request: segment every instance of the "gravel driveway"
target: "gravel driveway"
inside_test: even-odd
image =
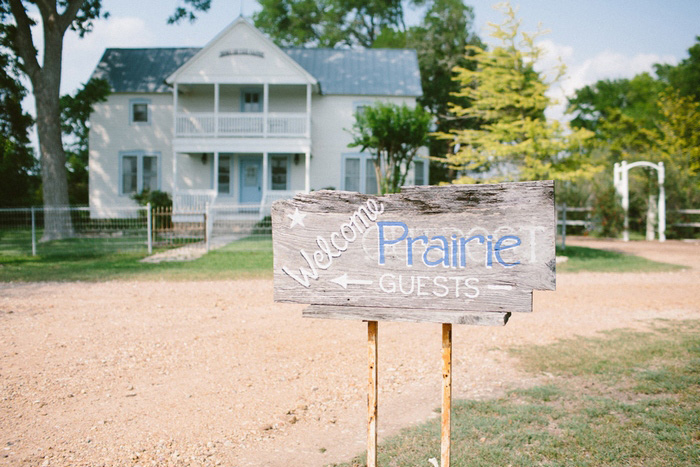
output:
[[[301,319],[301,306],[272,303],[272,281],[57,283],[0,283],[0,466],[200,466],[313,466],[348,460],[365,449],[366,373],[366,323]],[[459,398],[487,398],[501,395],[507,388],[541,383],[547,377],[522,373],[505,349],[513,345],[549,343],[559,339],[620,327],[643,328],[655,319],[700,319],[700,244],[679,242],[649,243],[596,242],[570,239],[569,243],[631,251],[649,258],[691,266],[689,271],[650,274],[558,274],[557,292],[535,292],[535,313],[514,315],[504,328],[454,327],[454,397]],[[379,323],[380,382],[379,415],[380,439],[436,415],[434,409],[440,405],[440,324]]]

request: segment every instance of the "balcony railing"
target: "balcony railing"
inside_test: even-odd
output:
[[[207,112],[205,113],[178,113],[176,120],[175,136],[180,137],[307,137],[307,113],[268,113],[266,119],[263,113],[217,113]]]

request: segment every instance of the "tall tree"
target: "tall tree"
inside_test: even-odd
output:
[[[372,106],[365,107],[356,113],[352,130],[353,140],[349,147],[360,147],[362,151],[367,151],[373,156],[378,192],[382,194],[398,192],[405,183],[408,172],[419,149],[426,144],[430,128],[431,115],[421,107],[410,108],[404,104],[400,106],[395,104],[380,102]]]
[[[659,114],[656,102],[658,94],[665,88],[664,84],[647,73],[641,73],[630,79],[602,80],[577,90],[573,97],[568,99],[568,112],[574,116],[571,122],[571,126],[596,131],[600,123],[618,112],[627,117],[633,119],[646,128],[651,128]]]
[[[450,112],[449,105],[450,101],[457,102],[464,109],[471,104],[466,98],[455,99],[454,94],[458,92],[460,87],[454,76],[453,70],[457,67],[474,70],[477,64],[471,58],[471,52],[465,53],[466,46],[486,47],[474,31],[474,15],[472,7],[467,6],[460,0],[434,0],[427,10],[420,25],[408,28],[406,46],[416,49],[421,73],[423,96],[418,99],[418,103],[428,109],[435,117],[434,131],[446,133],[452,130],[478,127],[478,121],[455,118]],[[429,144],[430,156],[434,158],[446,154],[449,148],[448,141],[430,137]],[[432,163],[431,168],[431,183],[453,179],[442,164]]]
[[[108,17],[102,6],[102,0],[0,0],[0,23],[4,26],[0,30],[0,43],[11,50],[19,60],[21,70],[30,80],[36,104],[36,121],[40,155],[43,201],[46,208],[43,241],[71,237],[73,230],[70,217],[66,211],[57,208],[68,205],[69,201],[66,167],[66,155],[62,143],[59,96],[64,37],[69,28],[81,37],[92,30],[95,20]],[[195,20],[197,12],[207,12],[212,0],[181,0],[168,22],[176,23],[184,19]],[[30,14],[36,8],[41,19],[43,47],[43,58],[40,62],[31,29],[35,24]]]
[[[265,32],[277,43],[282,46],[352,47],[356,46],[371,47],[379,35],[386,29],[405,31],[403,2],[399,0],[259,0],[262,10],[253,15],[256,27]],[[411,3],[423,3],[419,0],[415,0]]]
[[[6,26],[2,40],[19,58],[21,68],[31,82],[36,104],[36,120],[40,154],[44,206],[48,209],[45,215],[43,241],[70,237],[74,233],[68,212],[56,208],[68,205],[69,201],[66,173],[66,157],[61,137],[59,94],[64,37],[68,28],[76,31],[81,37],[92,29],[94,20],[103,16],[100,0],[0,0],[2,7],[2,21]],[[28,11],[35,7],[39,11],[43,36],[43,61],[39,61],[37,50],[30,28],[35,24]],[[12,16],[14,23],[8,23],[8,13]]]
[[[26,206],[37,202],[35,190],[38,186],[38,173],[37,166],[29,140],[29,129],[33,123],[32,117],[23,111],[21,102],[27,93],[19,78],[16,60],[4,51],[0,49],[0,205],[7,206]],[[0,28],[4,28],[6,24],[0,24]]]
[[[584,153],[580,150],[584,141],[592,135],[588,130],[582,129],[568,133],[560,122],[547,120],[544,111],[552,101],[546,94],[549,85],[559,79],[564,72],[563,67],[557,68],[553,77],[548,78],[536,70],[542,52],[534,42],[539,33],[531,34],[519,32],[520,24],[511,6],[505,3],[502,7],[506,20],[500,25],[494,25],[491,35],[501,43],[489,51],[477,46],[467,47],[477,65],[475,70],[457,66],[456,78],[461,88],[455,97],[467,99],[472,105],[465,107],[453,101],[450,109],[457,117],[482,123],[479,129],[455,129],[439,136],[455,144],[456,152],[445,155],[444,162],[463,174],[454,182],[468,183],[480,180],[525,180],[542,179],[569,180],[593,173],[593,167],[584,160]]]
[[[683,60],[676,66],[664,64],[659,64],[655,65],[655,70],[660,79],[678,91],[681,96],[690,98],[694,101],[700,103],[700,36],[696,36],[696,43],[688,49],[689,56]]]
[[[69,190],[69,199],[71,204],[87,204],[89,200],[88,195],[88,173],[87,169],[89,155],[88,148],[89,126],[89,118],[95,104],[106,100],[111,91],[111,87],[107,81],[102,79],[91,79],[72,95],[62,96],[60,100],[61,112],[61,124],[64,136],[67,159]]]

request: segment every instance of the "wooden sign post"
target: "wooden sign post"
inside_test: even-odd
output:
[[[555,290],[555,248],[556,222],[553,181],[484,185],[457,185],[442,187],[405,187],[400,194],[372,196],[348,192],[320,191],[273,203],[272,211],[274,266],[274,301],[310,304],[303,312],[303,317],[364,320],[368,322],[369,372],[368,407],[368,466],[376,465],[377,419],[377,356],[378,320],[443,323],[443,398],[441,458],[443,467],[449,466],[452,363],[452,324],[505,325],[512,312],[531,312],[533,290]]]

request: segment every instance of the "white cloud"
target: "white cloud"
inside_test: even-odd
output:
[[[564,78],[551,89],[548,95],[559,102],[547,111],[548,117],[562,121],[569,119],[564,114],[566,107],[566,98],[574,95],[575,91],[587,85],[593,84],[600,80],[609,79],[631,78],[640,73],[646,72],[653,73],[653,65],[657,63],[668,63],[675,64],[678,60],[673,56],[644,53],[640,53],[633,56],[627,56],[622,53],[606,50],[580,63],[576,61],[573,47],[557,44],[549,40],[544,40],[537,43],[544,51],[539,70],[548,70],[558,63],[559,58],[567,65],[567,72]]]

